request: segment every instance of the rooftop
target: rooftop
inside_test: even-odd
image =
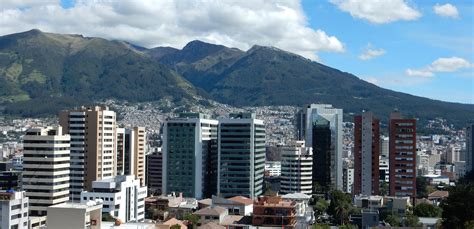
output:
[[[216,206],[212,206],[214,207],[207,207],[199,210],[193,213],[196,215],[203,216],[219,216],[227,211],[227,209],[222,207]]]
[[[253,200],[249,198],[242,196],[235,196],[227,199],[246,205],[251,205],[253,204]]]

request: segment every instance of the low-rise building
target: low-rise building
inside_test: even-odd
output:
[[[145,199],[147,195],[147,186],[140,186],[140,181],[132,175],[128,175],[126,176],[116,176],[116,177],[92,182],[92,192],[83,191],[81,194],[81,203],[86,203],[91,200],[101,199],[103,202],[103,212],[108,213],[113,217],[119,219],[123,222],[138,221],[144,221],[145,203]]]
[[[63,229],[67,228],[82,229],[100,229],[102,221],[102,201],[90,201],[82,204],[69,202],[51,206],[47,208],[47,229]]]
[[[252,214],[253,210],[253,204],[254,204],[252,199],[242,196],[237,196],[225,199],[225,198],[214,196],[212,196],[212,205],[214,206],[218,206],[223,207],[228,209],[228,214],[231,215],[241,215],[248,216]]]
[[[401,197],[389,196],[385,196],[383,202],[384,202],[384,206],[388,209],[399,214],[405,214],[409,207],[413,207],[412,206],[410,197]]]
[[[358,196],[354,196],[354,203],[357,207],[361,208],[366,209],[376,210],[383,207],[384,203],[383,200],[385,199],[381,196],[377,196],[371,195],[369,196],[365,195],[356,195]]]
[[[262,227],[274,227],[295,228],[296,222],[297,222],[295,202],[291,201],[284,201],[281,197],[277,196],[263,196],[265,197],[260,197],[255,201],[253,209],[252,224],[253,226]]]
[[[24,229],[28,228],[28,220],[29,198],[26,196],[24,191],[17,192],[13,191],[0,191],[0,228],[4,228],[8,229],[13,228],[20,228]]]
[[[224,217],[228,215],[228,209],[222,207],[216,206],[211,206],[199,210],[193,213],[195,215],[200,217],[199,223],[200,225],[205,224],[209,222],[218,222],[219,224],[223,222],[224,218]]]

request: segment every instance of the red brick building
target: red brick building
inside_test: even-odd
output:
[[[254,203],[253,209],[252,224],[254,226],[276,227],[287,228],[291,229],[295,228],[296,222],[296,203],[293,201],[285,201],[279,196],[270,197],[269,195],[264,197],[259,197]]]

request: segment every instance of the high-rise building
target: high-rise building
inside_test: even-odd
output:
[[[354,193],[356,195],[362,194],[365,195],[379,195],[379,165],[380,143],[379,144],[380,135],[379,120],[375,118],[371,112],[365,112],[361,115],[354,117]]]
[[[24,191],[14,191],[10,190],[6,191],[1,189],[0,194],[0,228],[11,229],[11,228],[24,229],[28,229],[28,219],[29,199],[26,195]]]
[[[380,136],[380,156],[381,156],[388,159],[389,157],[389,137],[384,136]]]
[[[467,173],[473,170],[474,170],[474,124],[471,124],[466,127],[466,152],[465,156],[466,160],[465,172]]]
[[[105,107],[94,106],[96,107],[82,107],[78,109],[61,111],[59,115],[59,122],[65,133],[68,133],[71,137],[71,200],[75,201],[79,201],[80,193],[84,190],[91,190],[92,181],[103,179],[112,178],[117,174],[116,169],[116,137],[116,113]]]
[[[217,193],[217,131],[218,121],[210,119],[207,115],[195,113],[183,113],[177,118],[168,119],[164,124],[163,141],[163,161],[162,172],[163,176],[162,185],[162,190],[163,194],[168,194],[172,192],[183,193],[185,197],[204,198],[208,198]]]
[[[45,128],[34,128],[27,131],[23,139],[24,149],[23,176],[23,188],[29,198],[30,208],[30,215],[35,216],[42,216],[46,215],[46,208],[49,206],[69,201],[69,191],[70,173],[69,169],[70,165],[70,136],[63,134],[61,127],[47,127]]]
[[[143,187],[145,184],[145,166],[146,136],[145,127],[135,127],[133,128],[117,128],[117,153],[116,157],[117,159],[117,175],[133,175],[140,180],[140,183]]]
[[[146,164],[147,164],[146,168],[147,172],[146,177],[146,184],[148,188],[148,193],[151,195],[161,195],[162,193],[162,181],[163,173],[162,169],[163,163],[163,155],[161,151],[162,150],[156,150],[146,156]]]
[[[460,159],[461,155],[461,150],[462,150],[460,146],[451,146],[447,148],[446,157],[446,162],[453,164],[456,162],[461,161]]]
[[[224,197],[241,196],[245,196],[253,199],[262,194],[263,190],[264,163],[265,161],[265,128],[263,120],[256,119],[255,113],[238,113],[230,114],[229,118],[219,119],[219,144],[218,151],[219,155],[218,172],[218,193]]]
[[[0,190],[21,190],[22,171],[13,170],[13,165],[11,161],[7,161],[5,162],[0,162]]]
[[[288,146],[283,147],[282,151],[281,174],[281,179],[280,192],[283,194],[297,193],[312,194],[312,165],[313,161],[311,148],[307,148],[304,141],[296,141],[296,142]]]
[[[92,200],[101,199],[103,202],[103,207],[102,211],[105,213],[109,213],[112,217],[120,219],[122,222],[139,221],[144,221],[145,205],[144,199],[147,197],[147,186],[141,186],[140,181],[132,175],[127,176],[118,176],[111,178],[94,181],[92,184],[92,191],[83,191],[81,194],[81,203],[87,203]]]
[[[389,140],[390,151],[389,156],[389,165],[390,169],[389,173],[390,179],[390,195],[393,196],[402,197],[407,196],[412,198],[416,198],[416,119],[411,119],[403,118],[400,113],[397,111],[391,114],[390,118],[389,133],[390,133]]]
[[[327,193],[334,188],[342,190],[343,186],[342,177],[342,126],[343,110],[335,108],[328,104],[312,104],[306,106],[298,113],[297,122],[298,136],[299,140],[305,140],[307,146],[313,148],[313,188],[315,193]]]
[[[354,176],[354,169],[348,166],[344,166],[343,171],[343,191],[347,193],[351,193],[353,192]]]

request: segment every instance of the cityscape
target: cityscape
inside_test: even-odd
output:
[[[426,228],[431,229],[474,229],[474,82],[473,3],[468,1],[374,0],[203,1],[195,0],[91,1],[85,0],[20,1],[0,0],[0,229],[342,229]]]

